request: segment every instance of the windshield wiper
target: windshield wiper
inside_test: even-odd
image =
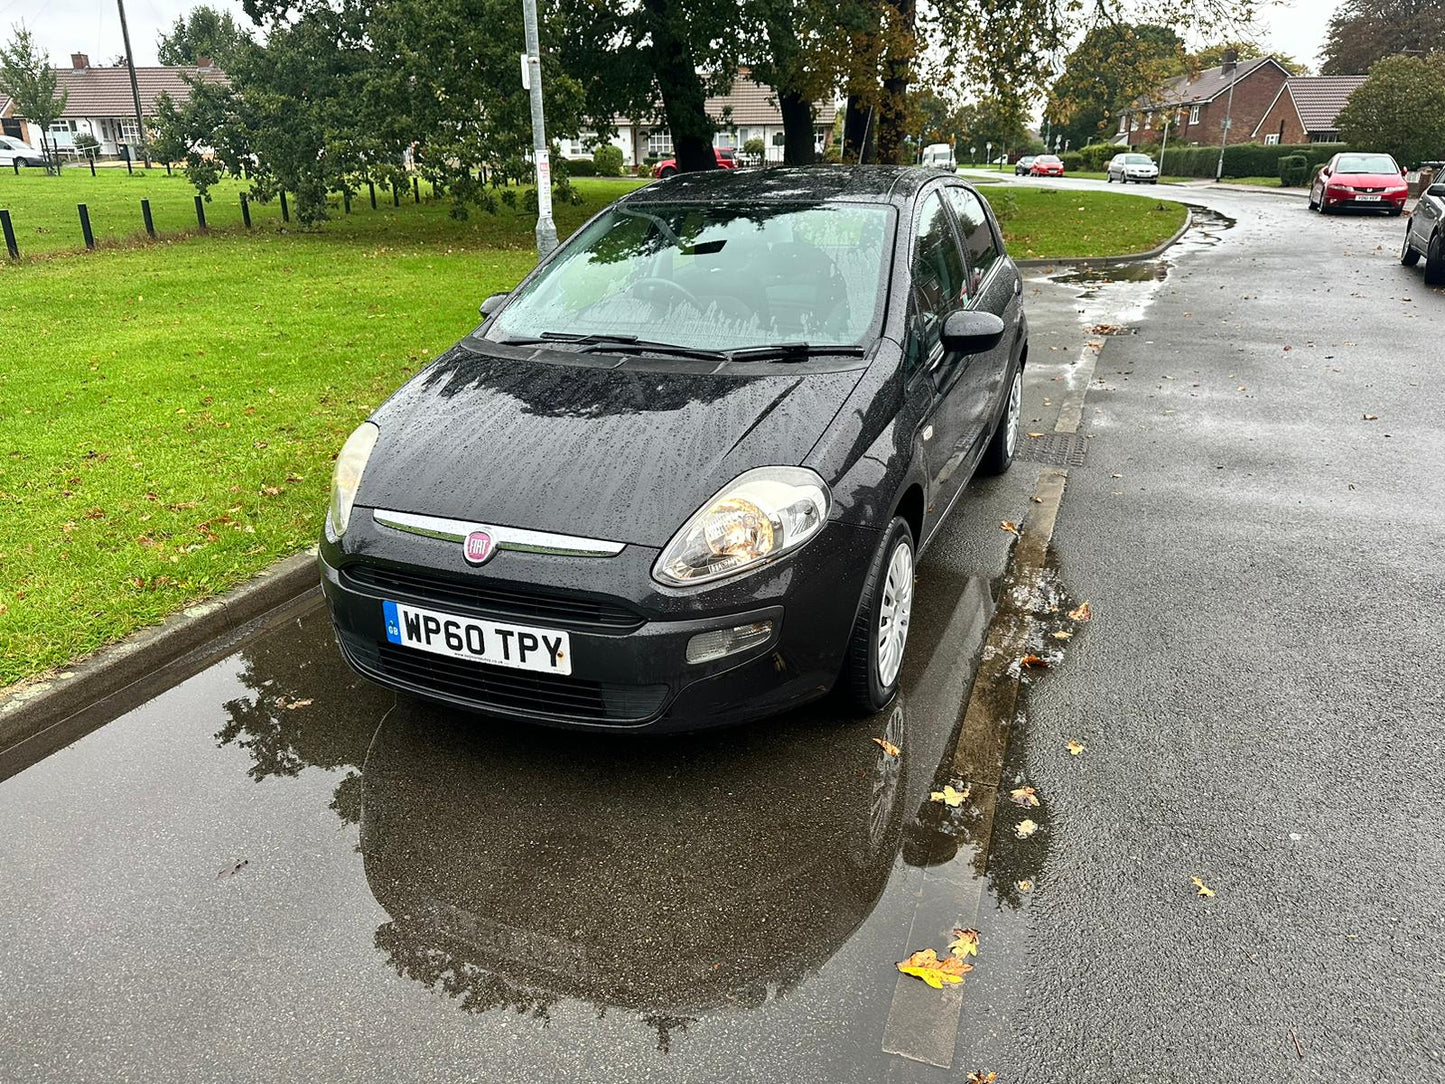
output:
[[[863,347],[822,345],[816,347],[804,342],[791,342],[736,349],[728,353],[729,360],[738,361],[771,360],[786,362],[799,362],[815,356],[863,356],[867,353]]]

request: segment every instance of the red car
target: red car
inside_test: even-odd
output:
[[[1397,216],[1402,214],[1407,196],[1407,186],[1401,169],[1390,155],[1374,153],[1343,153],[1335,155],[1317,176],[1311,189],[1309,207],[1322,213],[1330,213],[1346,207],[1383,211]]]
[[[1034,159],[1029,172],[1031,176],[1051,176],[1064,177],[1064,166],[1062,160],[1056,155],[1041,155]]]
[[[734,151],[714,148],[715,156],[718,168],[731,170],[737,168],[737,163],[734,156]],[[678,172],[676,158],[668,158],[657,163],[653,171],[655,177],[660,178],[670,177]]]

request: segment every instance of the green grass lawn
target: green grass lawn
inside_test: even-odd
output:
[[[533,218],[506,210],[455,221],[442,202],[393,209],[387,201],[375,213],[366,205],[315,230],[280,231],[275,220],[153,243],[120,243],[130,231],[116,225],[110,248],[0,262],[0,325],[7,330],[7,349],[0,353],[0,687],[61,665],[201,599],[217,594],[314,541],[324,512],[332,460],[346,434],[408,376],[476,324],[479,300],[513,286],[533,265]],[[1184,209],[1145,197],[1023,189],[992,196],[1014,206],[1006,228],[1014,255],[1087,255],[1147,248],[1176,229]],[[83,188],[99,229],[143,191],[181,230],[191,191],[184,181],[111,175],[90,179],[88,172],[59,179],[0,176],[0,201],[23,221],[64,220],[64,206]],[[564,235],[635,182],[583,179],[584,205],[557,207],[558,232]]]

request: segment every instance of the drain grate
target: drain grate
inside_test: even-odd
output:
[[[1016,453],[1018,458],[1066,467],[1080,467],[1085,465],[1087,450],[1087,439],[1079,434],[1051,433],[1038,438],[1023,437]]]

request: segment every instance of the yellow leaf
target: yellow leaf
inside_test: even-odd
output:
[[[1021,538],[1021,533],[1017,524],[1011,521],[1003,520],[1000,524],[1001,529]]]
[[[1367,413],[1363,413],[1363,420],[1370,421],[1378,420],[1378,415]]]
[[[1035,833],[1038,827],[1036,823],[1030,819],[1025,819],[1018,824],[1016,828],[1016,836],[1020,839],[1026,839]]]
[[[1083,752],[1086,747],[1081,743],[1071,738],[1065,745],[1071,755],[1077,756]]]
[[[973,966],[953,957],[948,957],[940,961],[932,948],[913,953],[907,960],[897,963],[897,968],[900,972],[921,979],[934,989],[942,989],[945,984],[962,983],[964,974],[973,970]]]
[[[1071,638],[1073,634],[1067,631],[1060,630],[1052,633],[1051,636],[1056,639],[1061,640],[1067,640]]]
[[[1023,879],[1016,882],[1017,889],[1022,893],[1027,893],[1031,892],[1034,886],[1034,882],[1030,879]]]
[[[949,952],[961,959],[968,956],[977,956],[979,937],[978,931],[974,929],[953,928],[954,939],[948,945]]]
[[[975,1070],[970,1073],[965,1084],[994,1084],[997,1079],[997,1072],[993,1071]]]
[[[1031,786],[1025,786],[1014,789],[1010,792],[1011,800],[1018,805],[1028,807],[1036,807],[1040,805],[1035,789]]]
[[[901,750],[895,745],[881,738],[875,737],[870,739],[882,748],[885,754],[892,757],[896,757],[900,755]]]
[[[969,788],[965,788],[961,791],[956,789],[951,785],[945,785],[942,791],[933,791],[930,795],[930,801],[941,802],[950,807],[959,807],[968,796],[970,792]]]
[[[1045,434],[1041,432],[1028,432],[1027,436],[1032,439],[1037,439],[1041,438],[1045,436]]]
[[[1092,612],[1090,603],[1086,600],[1073,610],[1070,611],[1068,615],[1072,620],[1080,622],[1088,622],[1091,618]]]
[[[1217,894],[1207,886],[1201,878],[1196,876],[1192,878],[1191,883],[1197,890],[1198,895],[1204,897],[1213,897]]]

